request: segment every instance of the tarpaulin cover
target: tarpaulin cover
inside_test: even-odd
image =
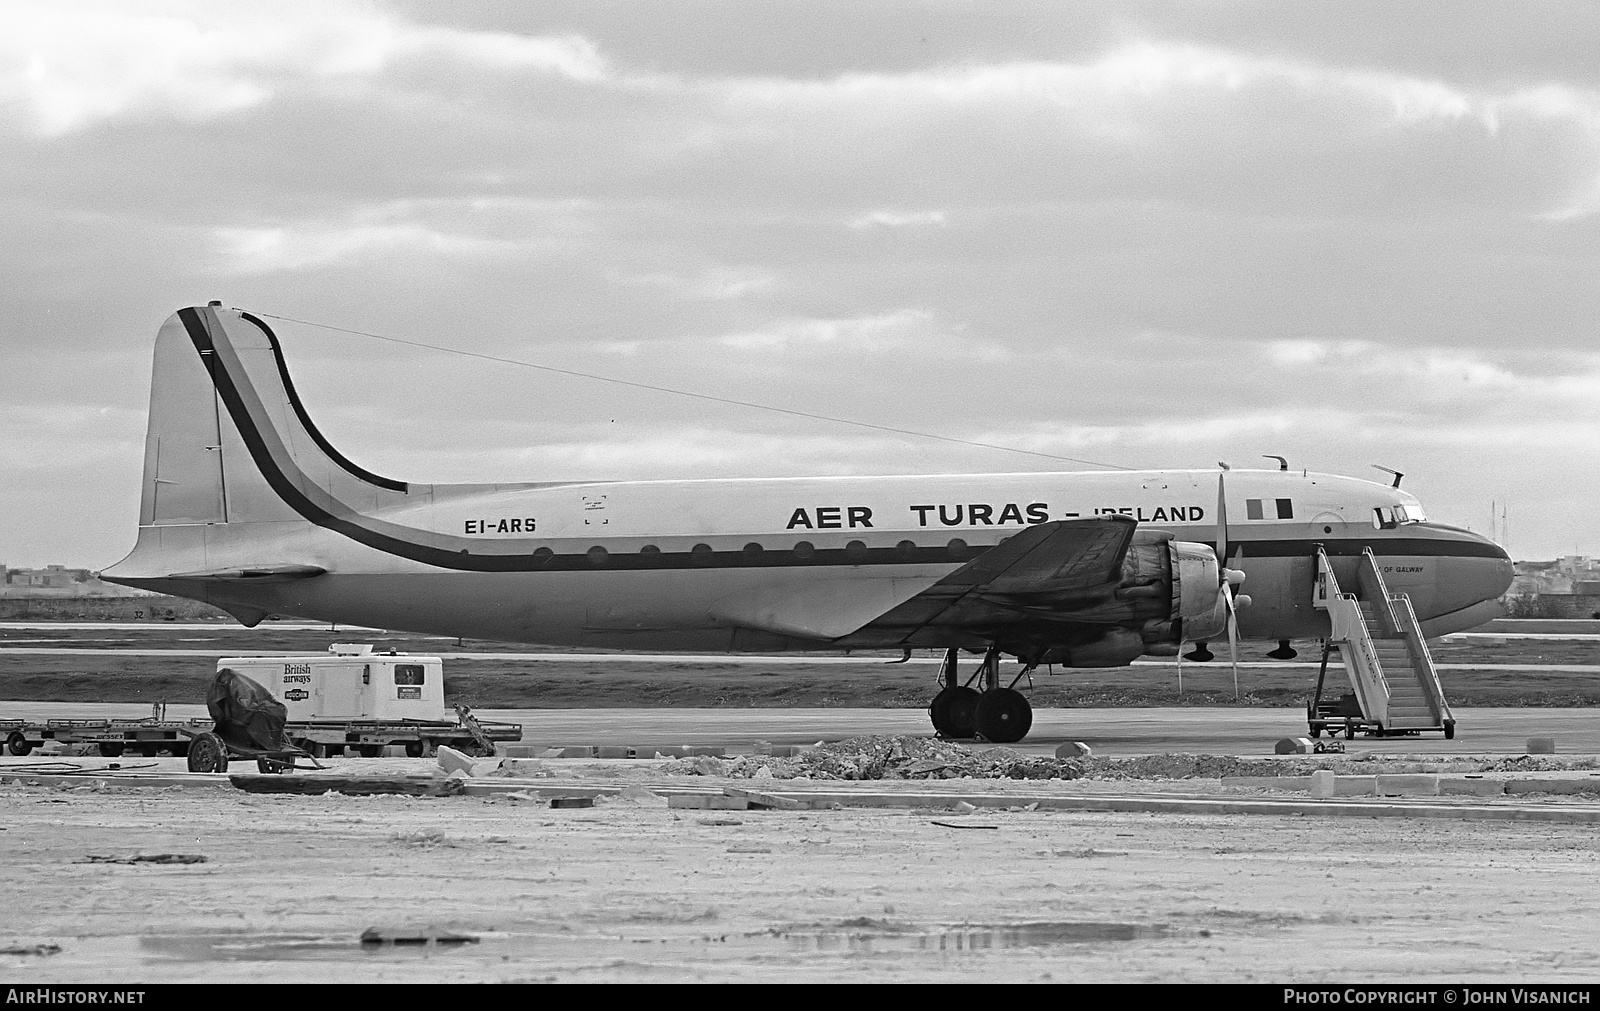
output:
[[[216,725],[214,732],[232,747],[254,750],[283,751],[291,748],[283,733],[287,717],[287,708],[259,683],[229,668],[218,671],[206,694],[207,708]]]

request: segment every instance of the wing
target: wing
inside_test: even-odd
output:
[[[913,639],[921,630],[934,626],[974,632],[1026,622],[1032,617],[1061,616],[1072,611],[1080,614],[1111,601],[1122,577],[1122,564],[1138,525],[1129,517],[1112,515],[1097,519],[1055,521],[1027,528],[869,622],[860,632],[891,633],[903,640]]]

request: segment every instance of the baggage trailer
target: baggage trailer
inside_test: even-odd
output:
[[[286,723],[285,734],[292,744],[315,757],[355,756],[378,757],[385,746],[402,746],[410,757],[432,756],[442,744],[469,754],[489,754],[495,742],[521,741],[521,724],[478,721],[467,710],[465,719],[456,721],[323,721]],[[214,723],[209,717],[184,720],[144,719],[110,719],[0,720],[0,732],[8,755],[24,756],[51,740],[64,745],[87,744],[96,746],[101,756],[113,759],[130,753],[153,758],[163,753],[184,758],[196,736],[214,731]]]
[[[217,662],[219,676],[227,669],[256,682],[286,707],[285,739],[314,758],[354,755],[377,758],[386,746],[402,746],[409,757],[430,757],[443,745],[473,755],[491,755],[496,742],[520,741],[522,725],[478,721],[465,706],[455,704],[453,721],[444,700],[441,658],[393,652],[375,653],[369,644],[333,644],[326,654],[260,657],[224,657]],[[216,729],[212,719],[166,720],[164,703],[155,703],[150,717],[121,719],[0,720],[0,737],[10,755],[22,756],[49,741],[95,745],[103,757],[114,758],[126,754],[187,756],[195,739]]]

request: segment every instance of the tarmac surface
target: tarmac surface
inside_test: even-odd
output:
[[[732,753],[751,750],[759,740],[774,744],[807,744],[870,735],[929,735],[932,731],[925,711],[875,708],[782,709],[760,708],[677,709],[484,709],[474,713],[484,719],[522,724],[524,742],[548,746],[623,745],[673,745],[724,746]],[[1012,747],[1025,753],[1049,754],[1064,741],[1088,743],[1095,754],[1109,756],[1172,753],[1269,756],[1280,739],[1307,735],[1303,709],[1252,707],[1114,709],[1035,709],[1033,729],[1025,740]],[[1600,709],[1528,708],[1456,709],[1457,737],[1446,742],[1438,732],[1404,737],[1338,739],[1349,753],[1421,753],[1432,755],[1524,754],[1530,737],[1552,737],[1561,754],[1600,754]],[[122,719],[147,717],[151,711],[127,703],[0,702],[0,719]],[[166,719],[206,718],[203,704],[168,704]]]

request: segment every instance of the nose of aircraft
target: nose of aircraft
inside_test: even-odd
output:
[[[1448,613],[1501,597],[1510,587],[1513,576],[1513,563],[1504,549],[1486,537],[1466,530],[1429,524],[1437,535],[1450,542],[1450,547],[1439,558],[1435,591],[1434,609],[1440,613]]]

